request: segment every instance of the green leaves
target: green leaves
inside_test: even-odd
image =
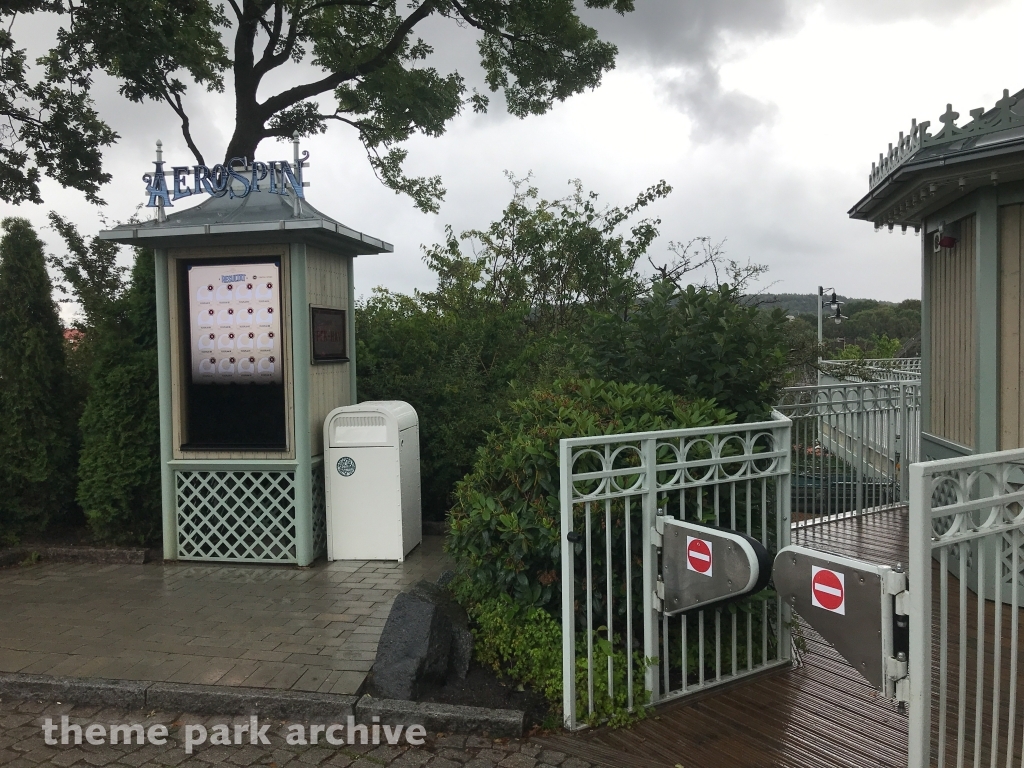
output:
[[[620,381],[652,382],[686,397],[714,398],[720,405],[736,412],[742,421],[766,418],[787,372],[787,321],[781,309],[768,312],[739,304],[737,291],[726,284],[717,288],[688,286],[680,290],[671,280],[655,281],[649,296],[636,300],[625,313],[595,313],[590,338],[590,363],[597,376]]]
[[[685,401],[654,385],[566,379],[533,391],[509,404],[509,414],[501,418],[478,453],[472,471],[456,486],[455,503],[448,517],[450,531],[446,546],[469,585],[467,596],[476,601],[509,594],[518,605],[542,607],[556,615],[560,609],[559,490],[558,441],[563,438],[727,423],[733,416],[707,400]],[[624,537],[624,528],[619,527],[614,535]]]
[[[53,520],[67,514],[72,501],[75,460],[75,411],[66,362],[62,329],[46,269],[43,246],[28,220],[10,217],[2,222],[4,234],[0,243],[0,490],[0,540],[29,532],[39,532]]]

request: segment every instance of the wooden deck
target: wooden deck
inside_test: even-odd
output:
[[[647,719],[631,729],[600,729],[538,738],[543,745],[610,768],[708,768],[763,768],[783,766],[798,768],[903,768],[907,761],[907,718],[894,704],[883,699],[814,631],[801,622],[800,631],[808,644],[799,666],[753,680],[739,681],[735,686],[656,708]],[[793,543],[882,563],[907,562],[908,523],[905,507],[853,519],[794,529]]]

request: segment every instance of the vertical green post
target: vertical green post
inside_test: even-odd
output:
[[[298,566],[309,566],[314,559],[312,536],[312,482],[309,391],[310,340],[309,331],[309,311],[307,303],[306,245],[294,242],[290,247],[292,351],[294,414],[294,443],[296,460],[295,493],[295,513],[296,557]]]
[[[348,313],[349,355],[350,397],[350,404],[357,404],[357,378],[356,355],[356,332],[355,328],[356,316],[354,280],[354,256],[347,256]]]
[[[932,302],[931,297],[932,275],[932,250],[930,246],[931,237],[926,223],[922,228],[921,257],[921,379],[920,430],[924,432],[930,432],[931,400],[932,395],[931,388],[932,377],[931,364],[931,338]],[[919,445],[918,456],[922,456]],[[905,448],[904,455],[908,455]]]
[[[178,559],[176,507],[174,476],[170,463],[173,457],[173,423],[171,369],[168,257],[166,249],[155,249],[155,282],[157,325],[160,446],[162,527],[163,533],[163,554],[165,561]]]
[[[997,452],[999,439],[998,417],[999,413],[998,371],[998,314],[999,296],[998,273],[998,202],[995,187],[979,189],[976,219],[976,235],[975,358],[975,453]]]

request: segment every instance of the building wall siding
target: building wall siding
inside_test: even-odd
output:
[[[976,322],[975,299],[975,216],[962,219],[960,235],[956,246],[932,255],[931,284],[931,369],[932,383],[931,406],[931,433],[973,449],[975,442],[975,385],[976,377],[975,330]]]
[[[311,450],[313,456],[323,454],[323,424],[329,412],[338,406],[351,404],[349,362],[312,365],[309,373],[310,399],[309,403]],[[306,250],[308,304],[313,305],[347,310],[346,322],[352,323],[351,309],[348,305],[347,262],[348,257],[307,245]],[[310,350],[296,352],[310,357]]]
[[[999,448],[1003,450],[1024,447],[1024,410],[1021,406],[1021,393],[1024,382],[1024,352],[1021,345],[1023,316],[1021,304],[1024,293],[1022,265],[1024,230],[1024,205],[1008,205],[999,208],[999,383]]]

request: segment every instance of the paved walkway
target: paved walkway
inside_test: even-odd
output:
[[[247,734],[242,734],[244,744],[227,746],[204,744],[194,747],[189,755],[184,744],[189,725],[201,725],[212,735],[215,724],[227,724],[233,741],[234,725],[249,725],[249,718],[202,717],[165,713],[132,713],[125,711],[41,703],[0,701],[0,764],[7,768],[35,768],[42,765],[87,768],[110,766],[129,766],[133,768],[165,768],[178,765],[269,766],[295,768],[326,766],[335,768],[494,768],[591,768],[592,764],[559,751],[544,748],[527,740],[501,739],[496,741],[479,737],[429,734],[423,746],[394,746],[352,745],[332,746],[324,744],[324,734],[318,734],[318,745],[287,745],[286,738],[292,724],[272,723],[266,734],[269,745],[251,746]],[[59,727],[51,736],[60,742],[61,715],[68,715],[69,725],[78,725],[86,735],[88,725],[102,724],[106,731],[104,741],[109,741],[109,725],[142,724],[147,731],[155,724],[167,726],[168,736],[166,745],[74,744],[74,735],[69,735],[68,744],[46,744],[43,727],[47,717]],[[309,728],[304,726],[308,742]]]
[[[402,564],[374,561],[321,562],[308,569],[278,566],[220,565],[182,562],[108,566],[49,563],[0,570],[0,672],[273,688],[343,694],[355,694],[372,664],[381,631],[395,596],[405,587],[421,579],[435,580],[449,563],[442,550],[442,537],[424,537],[424,543]]]

